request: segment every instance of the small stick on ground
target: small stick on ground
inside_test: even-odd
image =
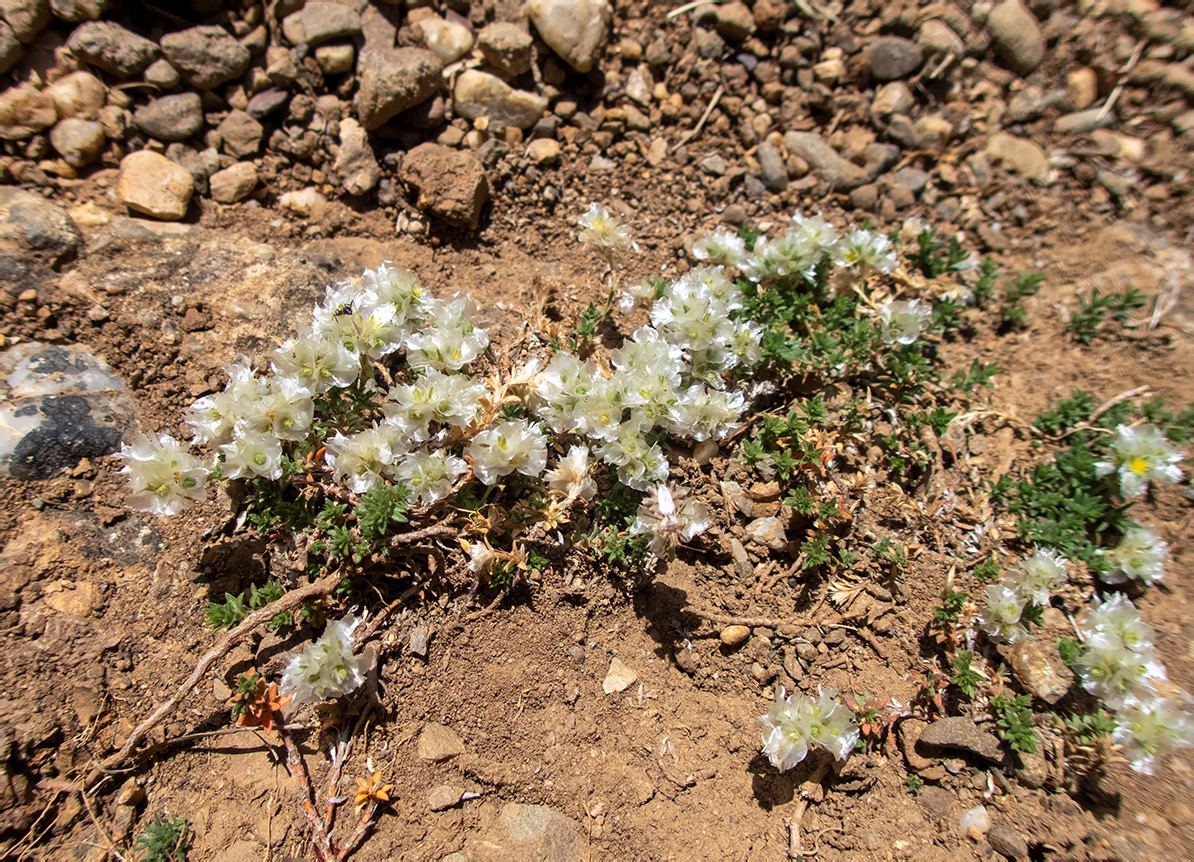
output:
[[[1093,411],[1089,420],[1079,423],[1072,428],[1057,436],[1044,438],[1051,441],[1059,441],[1079,431],[1090,429],[1098,418],[1120,404],[1133,398],[1151,395],[1149,387],[1145,385],[1121,393],[1108,400],[1094,411]]]
[[[1139,60],[1146,42],[1142,40],[1137,43],[1131,56],[1127,62],[1120,70],[1120,79],[1115,86],[1104,103],[1099,110],[1096,116],[1095,123],[1100,122],[1114,106],[1123,90],[1128,73],[1132,71]]]
[[[800,799],[793,814],[788,822],[789,830],[789,858],[794,859],[801,859],[811,854],[802,848],[801,825],[802,819],[810,803],[808,796],[802,791]],[[820,784],[826,776],[831,766],[831,760],[824,760],[805,784]]]
[[[479,619],[494,611],[509,594],[511,588],[507,587],[502,589],[489,605],[483,609],[474,612],[468,615],[467,620],[472,621]]]
[[[770,592],[779,581],[792,576],[799,572],[807,556],[802,552],[797,558],[791,566],[781,570],[769,578],[756,590],[756,595],[761,593]]]
[[[690,2],[674,9],[667,13],[666,18],[671,19],[677,17],[689,11],[705,5],[709,5],[718,1],[716,0],[694,0],[694,2]]]
[[[89,798],[84,790],[81,787],[78,791],[84,804],[90,820],[108,846],[106,849],[116,857],[121,862],[126,862],[126,857],[120,853],[119,847],[107,830],[102,826]]]
[[[701,117],[695,127],[689,132],[680,138],[677,144],[677,148],[686,144],[693,139],[700,133],[712,112],[716,107],[720,99],[724,93],[724,85],[718,87]]]

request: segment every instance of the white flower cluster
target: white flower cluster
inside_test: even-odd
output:
[[[798,692],[786,697],[781,687],[771,709],[757,720],[763,734],[763,750],[774,767],[782,771],[790,769],[803,760],[811,747],[819,747],[828,751],[838,760],[844,760],[857,743],[860,732],[853,713],[836,701],[837,692],[834,688],[818,688],[818,698],[814,700]]]
[[[205,484],[209,470],[178,442],[166,435],[159,435],[156,440],[141,433],[130,445],[123,445],[117,457],[125,463],[120,472],[128,476],[129,489],[128,504],[134,509],[164,516],[175,515],[191,502],[202,502],[206,495]]]
[[[285,668],[279,688],[279,694],[291,697],[294,706],[324,701],[350,693],[363,683],[376,661],[376,652],[370,645],[359,655],[353,655],[353,633],[363,620],[350,614],[342,619],[328,622],[324,633],[319,639],[292,657]]]
[[[1177,749],[1194,747],[1194,712],[1189,695],[1178,698],[1155,700],[1144,703],[1133,702],[1117,713],[1114,741],[1122,747],[1123,753],[1137,772],[1153,776],[1160,757],[1167,755]]]
[[[1116,594],[1102,602],[1094,599],[1079,624],[1079,632],[1085,647],[1077,663],[1084,688],[1115,710],[1122,707],[1130,700],[1147,701],[1159,696],[1158,684],[1166,679],[1165,669],[1156,656],[1153,641],[1153,630],[1142,620],[1136,607],[1123,594]]]
[[[557,433],[574,433],[591,438],[598,445],[596,455],[617,468],[620,481],[643,492],[666,478],[669,465],[658,442],[649,439],[655,430],[695,440],[719,439],[733,432],[746,403],[742,393],[722,391],[720,374],[707,369],[708,379],[696,383],[697,370],[685,357],[701,362],[716,362],[720,369],[757,356],[758,335],[752,335],[749,322],[740,325],[750,349],[738,354],[731,342],[737,325],[726,317],[715,323],[715,314],[729,314],[729,307],[705,285],[727,280],[710,277],[703,281],[678,282],[661,297],[669,310],[658,314],[662,328],[641,327],[611,355],[611,368],[603,369],[591,360],[584,362],[566,352],[558,352],[543,370],[535,389],[535,412]],[[699,319],[686,317],[676,296],[692,287],[691,295],[702,294],[706,310]],[[698,340],[685,343],[676,319],[690,322]],[[720,327],[726,339],[708,333]],[[661,305],[658,301],[652,312],[654,320]]]
[[[1152,775],[1160,758],[1179,748],[1194,747],[1194,713],[1189,695],[1166,684],[1166,672],[1155,652],[1152,629],[1142,621],[1136,607],[1123,595],[1118,594],[1102,602],[1094,600],[1079,623],[1079,633],[1083,641],[1083,650],[1077,665],[1084,688],[1115,710],[1116,730],[1113,738],[1136,771]]]
[[[1178,465],[1185,455],[1173,447],[1156,426],[1146,425],[1131,427],[1122,424],[1117,427],[1115,437],[1110,446],[1110,460],[1098,461],[1095,466],[1097,475],[1101,477],[1118,472],[1121,497],[1131,499],[1143,495],[1147,490],[1149,481],[1175,483],[1181,480],[1183,474]]]
[[[1135,580],[1151,585],[1161,580],[1164,574],[1164,566],[1168,558],[1168,544],[1160,538],[1156,527],[1135,525],[1127,530],[1116,548],[1102,551],[1103,558],[1113,567],[1101,574],[1101,579],[1108,584],[1119,584]]]
[[[1001,583],[988,585],[985,590],[985,603],[978,620],[979,627],[992,638],[1013,643],[1027,636],[1027,629],[1021,622],[1024,610],[1030,602],[1040,606],[1048,605],[1052,591],[1067,580],[1065,561],[1055,552],[1039,548],[1035,553],[1008,569]]]
[[[798,213],[793,216],[792,225],[780,236],[758,242],[752,255],[738,254],[738,265],[752,281],[759,282],[792,276],[802,276],[812,282],[817,267],[826,255],[840,273],[853,277],[864,277],[874,273],[890,273],[898,263],[896,250],[887,236],[879,232],[860,229],[851,229],[839,235],[836,229],[820,215],[805,217]],[[694,244],[693,254],[698,260],[730,257],[736,249],[722,234],[713,232]]]
[[[578,236],[582,243],[593,246],[598,252],[607,255],[620,248],[634,247],[629,227],[624,224],[604,207],[594,202],[578,220],[581,231]]]
[[[717,228],[700,237],[692,246],[692,255],[698,261],[712,265],[722,265],[732,267],[738,267],[746,257],[745,240],[737,234],[724,228]]]
[[[648,548],[657,556],[662,557],[683,542],[689,541],[709,527],[710,511],[703,503],[693,500],[687,488],[661,484],[654,487],[640,504],[636,519],[629,530],[631,535],[647,535],[651,537]]]

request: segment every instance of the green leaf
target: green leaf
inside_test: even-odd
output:
[[[392,526],[407,521],[406,513],[410,491],[404,483],[386,484],[377,483],[367,491],[354,511],[362,537],[368,543],[380,542],[389,533]]]

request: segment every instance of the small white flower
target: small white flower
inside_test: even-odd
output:
[[[434,452],[414,452],[402,459],[392,472],[395,479],[403,482],[411,489],[412,503],[429,504],[448,497],[456,483],[468,470],[468,464],[462,459],[441,451]]]
[[[985,589],[985,603],[978,619],[979,628],[993,638],[1011,643],[1018,641],[1027,635],[1027,629],[1019,622],[1028,599],[1017,590],[1003,584],[990,584]]]
[[[332,469],[336,481],[346,484],[353,493],[363,494],[381,480],[383,473],[388,473],[392,469],[397,457],[395,446],[399,441],[396,431],[388,425],[375,425],[347,437],[337,430],[333,438],[326,442],[325,460]]]
[[[639,280],[629,284],[620,297],[618,303],[620,309],[625,313],[629,313],[640,307],[648,307],[655,301],[655,288],[651,283],[645,280]]]
[[[848,269],[864,277],[872,271],[888,274],[894,269],[898,262],[897,254],[888,237],[883,233],[856,229],[840,239],[836,247],[835,263],[840,267]]]
[[[243,422],[238,422],[231,442],[220,447],[219,450],[224,459],[222,465],[223,474],[229,479],[246,478],[260,478],[276,480],[282,477],[282,442],[270,434],[255,430]]]
[[[817,746],[829,751],[837,760],[844,760],[857,744],[859,729],[853,714],[835,700],[837,692],[834,688],[819,688],[816,702],[797,691],[787,698],[781,688],[771,709],[757,720],[763,734],[763,750],[774,767],[782,771],[791,769],[805,758],[810,747]]]
[[[724,228],[718,228],[703,235],[692,245],[692,256],[698,261],[729,266],[738,266],[746,256],[745,243],[742,237]]]
[[[1151,585],[1161,580],[1164,574],[1164,566],[1168,558],[1168,545],[1159,536],[1157,529],[1152,526],[1135,526],[1128,529],[1116,548],[1102,552],[1106,560],[1112,567],[1100,576],[1104,582],[1114,584],[1123,583],[1131,579]]]
[[[175,515],[189,504],[201,502],[206,498],[205,484],[209,469],[180,443],[167,435],[158,435],[156,439],[141,433],[131,444],[122,444],[120,451],[114,456],[125,464],[120,472],[128,477],[128,506],[133,509],[163,516]]]
[[[461,539],[470,558],[468,564],[470,571],[477,575],[483,575],[489,573],[499,561],[497,554],[483,542],[474,542],[468,543]]]
[[[363,684],[376,660],[376,654],[371,645],[359,655],[353,656],[353,632],[363,621],[350,614],[342,619],[328,623],[324,633],[318,640],[293,657],[285,668],[279,688],[279,694],[292,697],[292,706],[321,702],[350,693]]]
[[[1160,482],[1177,483],[1182,477],[1182,472],[1178,466],[1185,455],[1173,447],[1156,426],[1144,425],[1133,428],[1120,424],[1116,430],[1116,435],[1110,446],[1110,460],[1097,462],[1095,466],[1097,475],[1101,477],[1118,471],[1121,494],[1124,499],[1131,499],[1145,494],[1150,479]]]
[[[432,421],[464,429],[473,420],[477,413],[479,401],[485,395],[485,385],[466,374],[460,373],[446,374],[434,368],[429,368],[410,384],[396,385],[390,389],[387,402],[382,406],[388,422],[398,428],[413,441],[424,441],[428,439]]]
[[[594,246],[599,252],[608,253],[615,249],[632,246],[630,229],[605,208],[594,202],[590,204],[588,210],[580,216],[577,223],[582,229],[578,237],[582,243]]]
[[[640,504],[636,519],[629,530],[631,535],[650,535],[649,548],[657,557],[662,557],[679,545],[690,540],[709,527],[710,511],[702,502],[691,499],[689,491],[685,487],[660,484],[652,489]]]
[[[878,312],[882,325],[882,337],[885,343],[898,343],[906,346],[914,343],[930,324],[932,317],[932,311],[928,304],[918,298],[908,301],[889,301]]]
[[[259,405],[259,412],[266,425],[261,430],[274,436],[281,440],[300,441],[306,438],[314,416],[313,392],[297,378],[275,375],[267,378],[267,389]]]
[[[1039,606],[1045,606],[1049,604],[1052,592],[1066,580],[1065,560],[1056,552],[1039,548],[1034,554],[1022,560],[1007,572],[1004,584]]]
[[[1084,649],[1076,664],[1085,689],[1114,709],[1118,709],[1132,699],[1145,701],[1158,696],[1158,684],[1166,679],[1165,669],[1157,659],[1153,645],[1153,631],[1141,618],[1135,606],[1120,593],[1104,601],[1094,600],[1079,623],[1078,631],[1084,643]]]
[[[420,284],[416,275],[403,267],[397,267],[387,261],[375,270],[366,271],[363,275],[362,282],[366,301],[372,305],[389,304],[394,308],[394,317],[393,321],[396,326],[408,328],[421,320],[426,308],[425,303],[430,298],[428,293]]]
[[[793,215],[792,220],[798,234],[814,248],[824,251],[833,251],[838,241],[838,235],[836,229],[819,213],[810,217],[805,217],[798,212]]]
[[[1152,776],[1160,759],[1178,749],[1194,747],[1194,715],[1191,711],[1189,696],[1184,694],[1180,699],[1158,699],[1145,702],[1131,701],[1116,714],[1117,725],[1113,740],[1122,747],[1123,753],[1135,771]]]
[[[493,485],[501,477],[516,471],[532,477],[541,476],[546,464],[546,437],[524,419],[504,422],[484,430],[470,441],[467,452],[473,463],[473,471],[478,480],[487,485]]]
[[[619,480],[635,490],[647,491],[653,483],[661,482],[668,476],[669,464],[658,443],[649,443],[644,436],[644,431],[641,425],[632,421],[621,425],[613,436],[596,453],[607,463],[614,465],[617,469]]]
[[[562,495],[569,500],[578,498],[588,500],[595,496],[598,488],[591,475],[590,453],[587,447],[574,445],[565,457],[560,459],[555,468],[547,472],[545,480],[550,490]]]
[[[459,370],[480,356],[489,343],[487,332],[473,324],[471,319],[475,312],[475,305],[470,298],[458,297],[449,302],[432,299],[426,301],[426,320],[422,328],[406,337],[407,361],[414,366],[428,366],[442,370]]]
[[[358,354],[346,348],[337,337],[316,332],[309,326],[300,324],[297,338],[288,341],[274,353],[273,368],[276,375],[292,377],[315,392],[324,392],[333,387],[346,387],[352,384],[360,372],[360,359]]]

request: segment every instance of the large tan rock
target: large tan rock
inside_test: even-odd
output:
[[[239,162],[213,174],[209,180],[210,196],[219,203],[231,204],[242,200],[252,192],[258,183],[258,172],[253,162]]]
[[[591,70],[607,37],[612,16],[612,8],[608,0],[530,0],[526,8],[528,16],[543,39],[562,59],[579,72],[586,73]]]
[[[470,121],[483,116],[520,129],[529,129],[542,117],[548,107],[548,101],[543,95],[515,89],[497,76],[469,68],[457,77],[453,93],[453,102],[456,112]]]
[[[119,199],[131,210],[166,220],[177,220],[184,217],[194,189],[193,177],[187,170],[159,154],[146,150],[128,154],[121,162],[116,191]]]
[[[78,118],[89,120],[98,119],[100,110],[105,106],[106,91],[102,82],[99,78],[87,71],[79,71],[67,75],[47,87],[45,93],[53,100],[59,119]]]
[[[481,163],[470,153],[457,151],[434,143],[423,143],[407,153],[402,162],[401,178],[418,192],[417,206],[457,226],[473,229],[477,227],[481,209],[489,195],[487,178]]]
[[[58,117],[56,108],[52,99],[45,92],[38,90],[33,84],[23,84],[6,90],[0,97],[0,138],[12,140],[21,140],[54,124]]]
[[[433,52],[421,48],[405,47],[392,50],[363,52],[358,63],[359,87],[353,102],[363,127],[368,130],[376,129],[401,112],[431,98],[441,86],[443,63]]]

